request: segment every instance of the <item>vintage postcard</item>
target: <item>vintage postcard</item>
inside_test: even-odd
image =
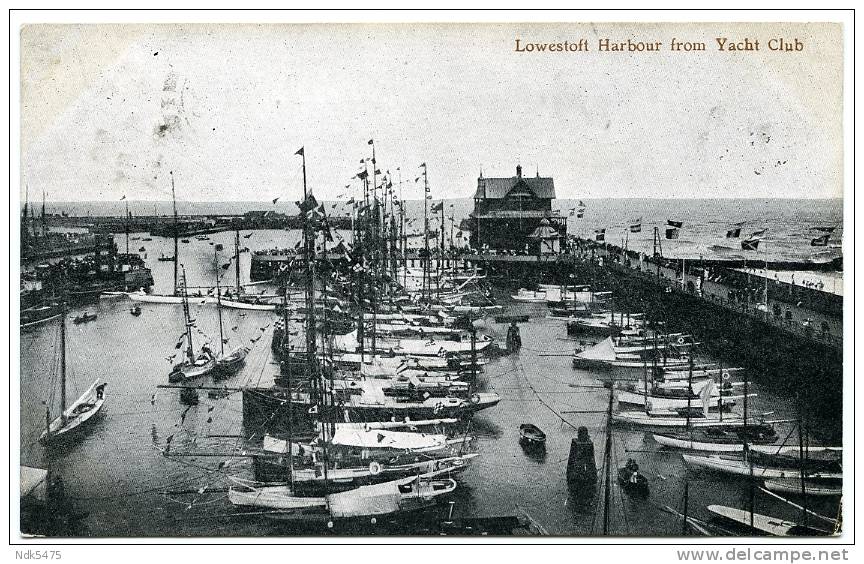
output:
[[[852,242],[848,220],[850,104],[847,14],[826,12],[806,21],[785,12],[768,21],[644,21],[523,21],[461,21],[454,13],[383,14],[380,21],[353,21],[357,14],[324,14],[317,23],[227,21],[149,20],[40,20],[37,12],[12,29],[17,87],[12,223],[18,295],[12,317],[12,440],[12,541],[226,539],[242,540],[491,538],[526,542],[658,538],[694,544],[726,538],[801,537],[827,545],[852,539],[851,379],[844,258]]]

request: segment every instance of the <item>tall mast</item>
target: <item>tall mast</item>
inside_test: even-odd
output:
[[[43,237],[47,236],[46,215],[45,193],[44,189],[42,193],[43,197],[42,201],[41,218],[41,222],[42,224],[41,229]]]
[[[380,248],[382,241],[381,232],[380,228],[381,224],[379,205],[377,194],[377,163],[375,153],[374,139],[370,139],[369,143],[372,147],[372,167],[373,171],[372,192],[372,211],[374,219],[372,225],[372,261],[373,283],[376,287],[381,283],[380,270]],[[372,356],[374,360],[377,351],[377,292],[372,292],[370,296],[372,308]]]
[[[686,428],[688,432],[690,431],[691,421],[690,419],[691,415],[691,397],[693,394],[692,382],[693,374],[693,361],[692,350],[689,355],[688,370],[688,382],[687,397]],[[710,395],[708,400],[710,403]],[[722,413],[722,405],[720,408]]]
[[[128,204],[128,198],[125,202],[125,245],[126,249],[127,261],[129,256],[129,217],[130,219]]]
[[[66,356],[66,308],[65,295],[62,301],[60,324],[61,330],[61,390],[60,401],[61,401],[60,414],[61,420],[65,426],[66,418],[66,414],[65,414],[67,399],[66,394],[66,379],[67,375]]]
[[[287,373],[288,403],[287,405],[288,411],[288,421],[287,425],[288,439],[289,480],[290,480],[292,492],[294,491],[293,456],[292,448],[293,434],[293,425],[292,421],[293,417],[293,396],[291,380],[291,370],[289,369]],[[286,345],[289,340],[289,335],[288,324],[289,320],[288,309],[288,295],[289,291],[288,280],[286,281],[283,298],[283,317],[284,329],[280,352],[284,353],[287,349]]]
[[[611,463],[611,422],[613,406],[613,397],[615,384],[613,380],[613,385],[610,392],[607,415],[607,419],[606,438],[604,456],[605,475],[604,484],[604,500],[603,527],[602,531],[603,535],[607,535],[609,530],[609,512],[611,496],[611,471],[610,467]]]
[[[239,298],[241,291],[240,264],[239,232],[239,225],[235,222],[235,257],[235,268],[236,290],[236,297]],[[286,289],[287,287],[287,281],[286,283]]]
[[[401,168],[399,168],[399,195],[400,221],[400,245],[402,258],[403,272],[403,287],[407,285],[407,236],[405,230],[405,202],[402,193],[402,181]]]
[[[175,186],[174,182],[173,171],[170,170],[172,194],[173,220],[173,239],[174,247],[173,284],[173,295],[177,296],[178,290],[178,263],[179,259],[178,252],[178,232],[179,230],[177,212],[176,201]]]
[[[223,326],[221,302],[221,293],[219,281],[219,274],[220,266],[217,252],[214,247],[214,261],[216,272],[216,286],[217,308],[219,324],[220,348],[221,356],[224,357],[224,343]]]
[[[25,188],[25,200],[23,208],[23,214],[22,225],[29,234],[29,227],[27,226],[28,218],[29,194],[29,183]]]
[[[314,237],[311,237],[309,231],[308,210],[303,215],[303,244],[305,252],[306,296],[306,340],[307,362],[308,367],[314,367],[317,361],[316,356],[315,322],[314,279],[313,267]],[[298,152],[302,159],[303,187],[303,195],[304,209],[308,202],[307,177],[306,172],[305,151],[302,147]]]
[[[184,266],[182,276],[182,300],[184,319],[186,330],[187,345],[186,354],[188,360],[190,364],[194,364],[195,358],[191,329],[192,323],[190,316],[185,270]]]
[[[440,243],[438,261],[438,268],[436,286],[439,301],[444,268],[444,251],[445,237],[444,233],[445,229],[444,199],[442,198],[440,205],[441,209],[440,236]]]
[[[424,183],[424,193],[423,197],[424,203],[424,249],[425,255],[424,259],[422,296],[424,301],[428,301],[428,291],[431,285],[429,283],[429,263],[430,259],[429,254],[429,230],[428,207],[428,200],[427,195],[429,191],[426,163],[422,163]]]

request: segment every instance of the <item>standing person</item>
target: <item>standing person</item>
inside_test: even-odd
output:
[[[521,338],[519,330],[516,321],[512,321],[507,334],[507,349],[509,353],[517,352],[521,347]]]

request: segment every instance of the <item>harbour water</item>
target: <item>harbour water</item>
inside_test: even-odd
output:
[[[559,198],[553,201],[553,208],[568,218],[568,234],[594,239],[594,229],[606,228],[606,242],[651,254],[653,250],[653,227],[659,227],[662,238],[667,220],[684,222],[678,240],[662,240],[664,256],[679,258],[746,258],[758,263],[766,260],[804,260],[818,256],[824,259],[840,256],[843,233],[843,199],[837,199],[591,199],[583,200]],[[250,210],[263,210],[292,215],[297,213],[296,207],[287,197],[284,202],[178,202],[179,213],[204,215],[241,214]],[[69,212],[77,216],[102,215],[124,216],[124,202],[57,202],[48,204],[48,213]],[[452,217],[455,233],[462,218],[467,218],[473,209],[473,200],[466,198],[445,199],[445,234],[448,244]],[[739,239],[727,239],[724,234],[736,225],[740,225],[742,239],[757,230],[768,229],[758,252],[742,252]],[[132,202],[130,208],[134,214],[158,214],[168,217],[171,212],[171,201],[165,202]],[[422,233],[423,200],[406,200],[409,232]],[[810,240],[822,234],[813,227],[837,227],[827,247],[811,247]],[[327,214],[347,216],[351,207],[343,201],[327,203]],[[585,204],[584,218],[568,215],[579,206],[579,201]],[[437,229],[440,223],[440,214],[430,214],[430,228]],[[629,225],[641,218],[641,229],[637,234],[629,231]]]
[[[85,438],[47,459],[37,439],[44,426],[46,398],[56,407],[57,395],[49,382],[59,357],[57,324],[49,324],[21,335],[21,464],[52,467],[62,475],[68,495],[82,515],[73,534],[84,536],[282,536],[302,533],[290,525],[255,515],[239,515],[224,493],[231,477],[252,478],[249,458],[230,455],[244,446],[240,392],[216,399],[201,393],[201,403],[190,408],[180,403],[177,390],[156,388],[166,382],[183,324],[180,305],[141,304],[142,316],[131,316],[129,300],[120,297],[69,312],[70,318],[87,310],[99,314],[96,321],[79,325],[67,321],[69,381],[72,398],[96,379],[106,382],[107,409],[102,421],[92,426]],[[505,303],[505,313],[529,314],[529,321],[521,327],[523,346],[518,354],[490,360],[482,377],[486,389],[501,394],[501,403],[476,415],[470,429],[476,436],[479,456],[461,476],[453,514],[488,517],[524,511],[553,535],[597,536],[603,509],[602,497],[575,499],[568,493],[565,472],[570,443],[578,426],[586,426],[594,442],[598,468],[602,463],[608,393],[594,373],[572,369],[570,355],[574,348],[562,322],[546,318],[545,305]],[[685,482],[690,488],[689,514],[707,520],[705,506],[714,503],[746,508],[751,491],[747,481],[685,468],[680,452],[661,450],[645,432],[613,427],[613,474],[629,458],[636,459],[650,482],[651,494],[646,500],[629,497],[612,485],[611,532],[618,535],[667,536],[680,534],[680,523],[660,509],[666,505],[681,510]],[[224,385],[267,385],[278,372],[269,347],[275,314],[269,312],[222,310],[229,348],[244,344],[252,348],[244,368]],[[223,243],[226,257],[233,248],[233,233],[221,233],[180,245],[180,257],[191,286],[212,286],[216,270],[211,243]],[[154,237],[153,241],[129,243],[136,248],[144,244],[155,281],[154,292],[171,292],[173,265],[155,258],[173,253],[173,241]],[[771,412],[774,419],[796,419],[794,399],[777,395],[754,379],[752,412]],[[217,309],[212,305],[197,305],[192,301],[192,314],[197,324],[196,342],[218,341]],[[297,232],[257,231],[240,243],[253,250],[294,247]],[[531,422],[549,435],[545,457],[527,452],[519,445],[518,425]],[[796,520],[801,513],[755,489],[755,511]],[[503,343],[507,326],[487,317],[480,330]],[[837,514],[836,502],[811,501],[809,509],[830,516]],[[793,424],[778,424],[778,435],[797,445]],[[248,280],[250,253],[241,253],[242,283]],[[170,442],[170,454],[209,453],[217,456],[164,456],[164,448]],[[221,271],[228,286],[233,282],[234,266]]]

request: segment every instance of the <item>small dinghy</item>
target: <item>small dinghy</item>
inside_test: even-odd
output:
[[[97,314],[93,313],[86,312],[81,315],[74,318],[74,323],[79,324],[86,323],[97,319]]]
[[[624,467],[619,469],[618,474],[618,480],[621,487],[627,494],[644,497],[647,497],[649,492],[648,479],[639,472],[639,467],[635,460],[631,458]]]
[[[130,309],[130,314],[137,317],[141,315],[142,311],[140,307],[136,305]]]
[[[546,434],[536,426],[529,423],[520,425],[520,441],[524,446],[541,447],[545,446],[546,440]]]

